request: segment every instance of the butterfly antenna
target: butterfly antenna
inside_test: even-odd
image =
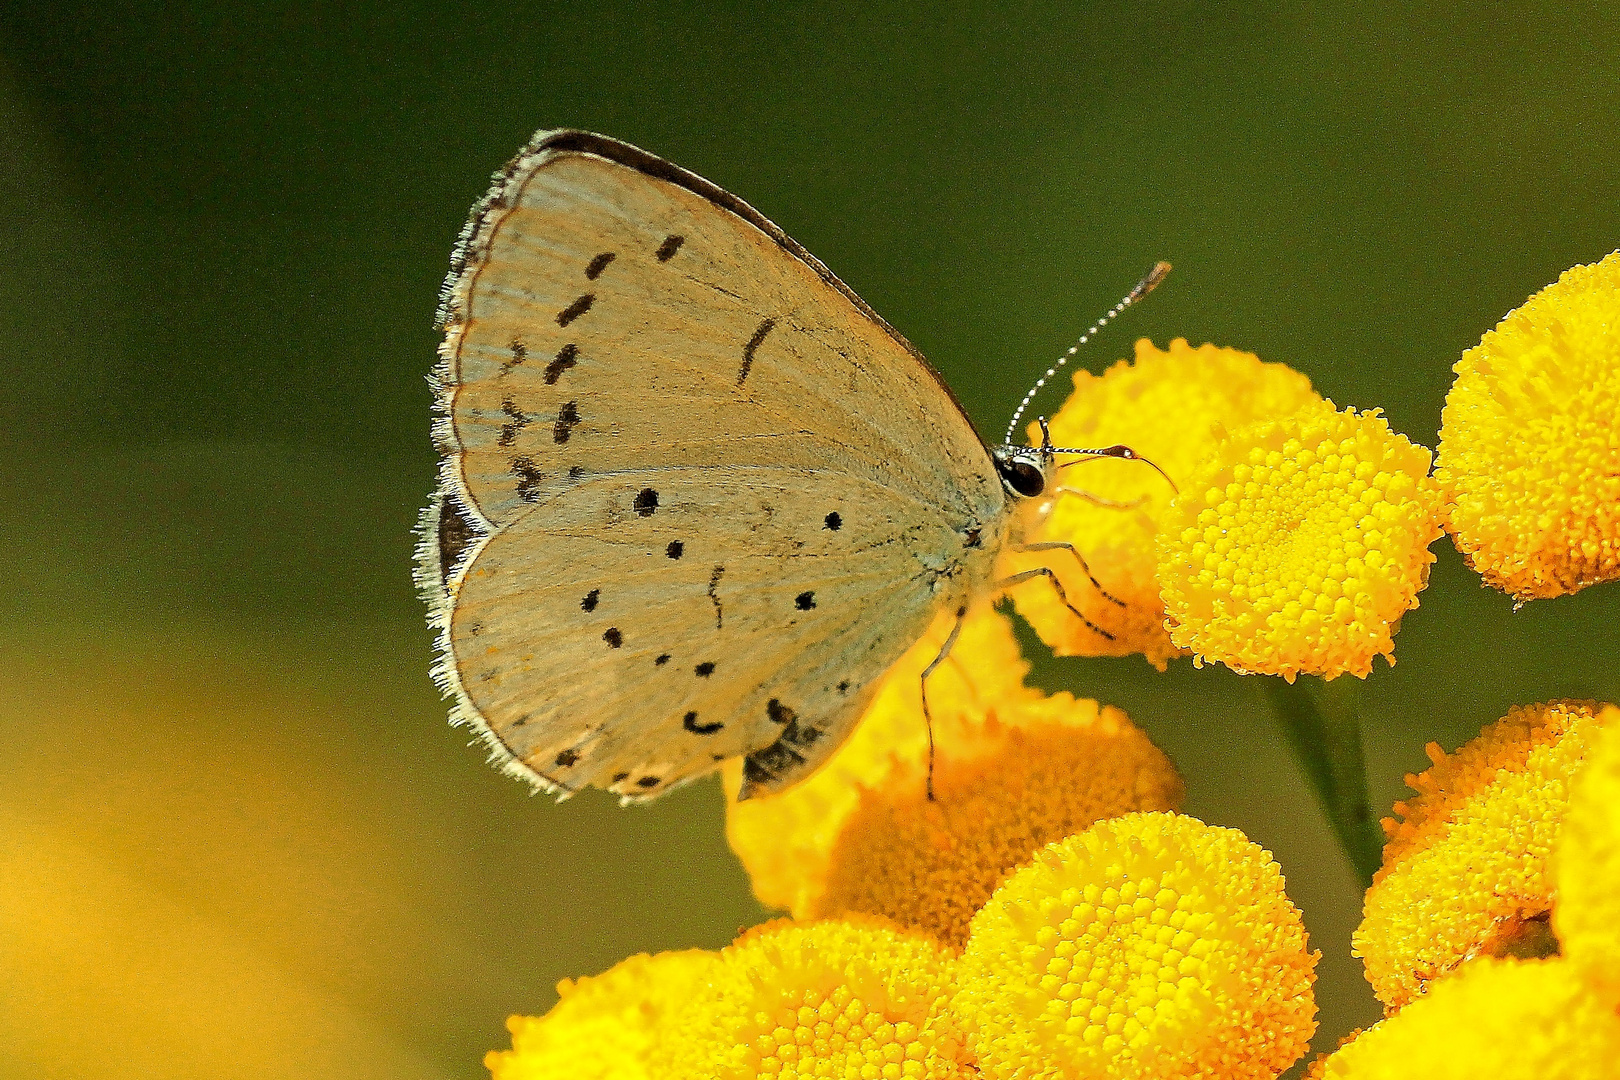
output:
[[[1052,445],[1047,417],[1042,416],[1037,418],[1042,434],[1041,452],[1050,459],[1060,455],[1076,456],[1082,460],[1065,462],[1057,467],[1060,469],[1098,458],[1110,458],[1143,462],[1158,472],[1175,493],[1179,495],[1179,488],[1165,470],[1154,462],[1138,453],[1130,447],[1122,444],[1095,448],[1065,448]]]
[[[1116,305],[1089,327],[1067,351],[1034,384],[1017,407],[1009,424],[1003,440],[1003,444],[1011,444],[1018,422],[1036,395],[1044,386],[1077,352],[1084,345],[1116,316],[1144,297],[1162,282],[1172,268],[1168,261],[1159,261]]]

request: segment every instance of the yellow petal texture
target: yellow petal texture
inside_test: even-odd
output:
[[[755,894],[763,904],[803,917],[821,909],[833,850],[848,821],[860,805],[862,789],[884,790],[898,771],[912,777],[926,767],[927,736],[920,705],[920,673],[939,653],[954,620],[943,614],[932,629],[893,667],[855,731],[815,775],[785,791],[739,803],[736,798],[741,779],[741,761],[730,761],[722,772],[728,799],[727,839],[749,873]],[[929,677],[929,700],[939,747],[974,746],[989,706],[1008,708],[1041,696],[1022,683],[1030,665],[1023,659],[1009,623],[986,604],[971,609],[949,659]]]
[[[1271,1078],[1303,1054],[1315,1027],[1314,967],[1300,915],[1284,894],[1283,879],[1272,857],[1239,833],[1175,814],[1147,813],[1112,819],[1046,848],[1005,882],[973,921],[952,1007],[983,1076],[1011,1080]]]
[[[665,1040],[656,1075],[681,1080],[751,1080],[765,1078],[849,1077],[876,1080],[939,1080],[966,1075],[960,1040],[946,1008],[952,961],[950,955],[925,936],[908,933],[880,919],[860,918],[803,923],[781,920],[753,929],[722,953],[725,975],[697,993],[680,1015],[685,1023]]]
[[[1038,578],[1013,589],[1016,607],[1057,655],[1121,656],[1139,652],[1162,670],[1169,658],[1183,653],[1166,637],[1155,566],[1155,542],[1174,491],[1156,471],[1141,463],[1097,458],[1061,470],[1060,484],[1118,505],[1104,505],[1080,495],[1058,494],[1046,500],[1029,500],[1020,523],[1026,543],[1068,542],[1078,549],[1103,587],[1124,606],[1100,596],[1069,551],[1012,554],[1002,561],[1007,574],[1045,564],[1057,573],[1070,600],[1095,624],[1115,635],[1112,641],[1087,628],[1061,603],[1049,582]],[[1306,376],[1281,364],[1262,362],[1253,354],[1206,344],[1194,349],[1180,338],[1161,351],[1144,339],[1136,343],[1134,361],[1119,361],[1099,377],[1082,371],[1074,375],[1075,390],[1049,424],[1055,445],[1070,447],[1130,446],[1181,484],[1216,446],[1215,425],[1235,427],[1266,418],[1285,416],[1317,398]],[[1038,446],[1040,431],[1031,425],[1029,437]]]
[[[1620,711],[1586,702],[1562,701],[1517,708],[1449,756],[1432,743],[1427,748],[1434,767],[1406,781],[1418,794],[1394,808],[1405,820],[1384,822],[1388,835],[1383,864],[1365,898],[1364,920],[1352,939],[1355,953],[1365,959],[1366,975],[1379,999],[1392,1011],[1424,993],[1427,984],[1478,954],[1511,954],[1522,950],[1527,939],[1541,934],[1556,897],[1549,863],[1568,804],[1570,783],[1586,758],[1588,745],[1604,723],[1613,723]]]
[[[514,1043],[511,1051],[491,1051],[484,1060],[495,1080],[553,1080],[564,1077],[586,1080],[650,1080],[660,1075],[649,1062],[652,1050],[674,1030],[669,1018],[703,986],[723,973],[720,953],[692,950],[630,957],[602,975],[559,983],[560,1002],[542,1017],[513,1016],[507,1021]]]
[[[1183,783],[1164,754],[1119,710],[1062,693],[1051,697],[1019,698],[1002,705],[986,701],[983,725],[972,741],[954,738],[940,744],[934,781],[936,801],[928,802],[925,784],[926,760],[906,763],[880,788],[861,787],[859,804],[832,841],[826,888],[811,906],[812,916],[850,910],[885,915],[960,949],[967,939],[969,920],[1013,868],[1029,859],[1038,848],[1084,829],[1097,820],[1139,810],[1164,810],[1179,806]]]
[[[1427,475],[1431,453],[1392,431],[1378,412],[1335,411],[1330,402],[1306,407],[1285,420],[1263,421],[1231,432],[1188,479],[1166,518],[1160,541],[1158,570],[1172,642],[1195,652],[1195,663],[1213,659],[1241,672],[1280,675],[1291,681],[1297,674],[1368,676],[1375,655],[1393,660],[1393,636],[1404,613],[1415,606],[1434,558],[1427,548],[1441,534],[1435,518],[1439,495]]]
[[[1448,526],[1459,550],[1488,583],[1522,600],[1567,594],[1591,584],[1620,577],[1620,375],[1620,251],[1595,264],[1573,268],[1508,315],[1459,361],[1443,413],[1436,475],[1450,502]]]
[[[1557,900],[1551,920],[1564,953],[1611,1004],[1620,1005],[1620,709],[1608,705],[1599,718],[1604,729],[1593,738],[1586,765],[1577,776],[1554,855]]]
[[[1310,1076],[1328,1080],[1602,1080],[1615,1076],[1620,1056],[1620,1016],[1594,996],[1565,960],[1504,960],[1481,958],[1435,984],[1429,994],[1359,1035],[1333,1054]]]

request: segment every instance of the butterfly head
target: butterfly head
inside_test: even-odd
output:
[[[1046,417],[1039,417],[1038,422],[1042,432],[1041,446],[1000,445],[989,448],[999,476],[1008,494],[1023,498],[1039,497],[1047,491],[1054,471],[1076,463],[1072,461],[1057,465],[1056,457],[1067,456],[1085,459],[1102,457],[1142,461],[1159,471],[1174,489],[1175,485],[1161,468],[1124,445],[1090,448],[1053,447]]]
[[[1043,448],[1002,445],[991,448],[991,455],[1002,483],[1009,494],[1022,498],[1029,498],[1041,496],[1046,489],[1052,458]]]

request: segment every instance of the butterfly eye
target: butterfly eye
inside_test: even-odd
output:
[[[1015,493],[1024,497],[1035,497],[1043,493],[1045,485],[1045,477],[1040,469],[1026,461],[1012,461],[1001,465],[999,470],[1006,485]]]

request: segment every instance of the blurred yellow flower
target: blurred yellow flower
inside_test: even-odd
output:
[[[1270,855],[1234,831],[1172,814],[1146,812],[1106,821],[1045,849],[1004,883],[973,921],[951,1008],[984,1077],[1026,1080],[1223,1078],[1273,1078],[1303,1053],[1315,1028],[1314,966],[1299,912],[1284,895],[1282,876]]]
[[[1620,576],[1620,374],[1620,251],[1593,265],[1574,267],[1511,313],[1460,359],[1443,414],[1436,477],[1450,502],[1447,525],[1459,550],[1487,582],[1521,600],[1561,595]]]
[[[1613,1076],[1620,1057],[1620,1016],[1590,992],[1566,959],[1512,960],[1481,958],[1435,984],[1427,995],[1354,1038],[1313,1069],[1310,1080],[1573,1080],[1594,1080]]]
[[[961,1042],[947,1009],[951,956],[924,935],[910,934],[880,919],[858,917],[810,923],[775,921],[749,931],[721,953],[723,974],[697,990],[666,1033],[656,1057],[657,1077],[688,1080],[753,1080],[757,1078],[859,1077],[874,1080],[936,1080],[967,1075]]]
[[[1567,807],[1570,781],[1585,760],[1589,743],[1603,726],[1620,723],[1620,710],[1587,702],[1554,702],[1515,709],[1449,756],[1432,743],[1427,748],[1434,767],[1406,781],[1419,794],[1394,808],[1404,821],[1385,820],[1388,841],[1383,864],[1365,898],[1365,918],[1352,941],[1377,996],[1392,1011],[1422,995],[1429,983],[1474,955],[1547,951],[1547,919],[1557,896],[1549,861]]]
[[[1608,705],[1599,721],[1604,728],[1592,738],[1585,765],[1575,783],[1553,859],[1558,893],[1551,920],[1565,956],[1580,968],[1583,976],[1610,1004],[1620,1006],[1620,709]]]
[[[722,974],[721,954],[701,950],[631,956],[600,976],[559,983],[560,1002],[542,1017],[511,1016],[507,1026],[513,1037],[512,1051],[492,1051],[484,1058],[494,1080],[553,1080],[562,1076],[587,1080],[650,1080],[661,1075],[652,1062],[654,1050],[676,1030],[670,1015]]]
[[[721,772],[727,794],[727,838],[749,873],[754,892],[763,904],[802,916],[820,908],[833,848],[860,803],[862,789],[884,790],[897,774],[915,778],[927,764],[927,732],[921,714],[920,673],[937,656],[954,620],[943,614],[932,629],[893,667],[855,731],[814,775],[785,791],[738,802],[742,762],[729,761]],[[990,704],[1006,709],[1041,696],[1022,684],[1029,669],[1007,621],[986,604],[970,610],[950,658],[929,677],[929,699],[936,739],[941,747],[973,746]]]
[[[1159,543],[1158,569],[1171,641],[1195,652],[1195,663],[1215,659],[1240,672],[1280,675],[1291,681],[1298,674],[1368,676],[1375,655],[1393,661],[1393,636],[1404,613],[1415,607],[1434,558],[1427,548],[1441,534],[1435,520],[1438,497],[1428,473],[1430,453],[1393,432],[1378,412],[1337,411],[1328,403],[1307,406],[1284,420],[1266,420],[1231,432],[1186,482],[1166,516]]]
[[[1079,463],[1061,473],[1062,487],[1087,494],[1058,493],[1027,506],[1020,524],[1025,543],[1069,542],[1076,548],[1116,604],[1097,592],[1072,554],[1061,551],[1013,554],[1004,559],[1004,574],[1043,565],[1053,568],[1070,599],[1092,622],[1115,636],[1110,641],[1074,618],[1047,581],[1035,580],[1013,590],[1017,610],[1058,655],[1122,656],[1141,651],[1159,669],[1182,651],[1167,638],[1155,569],[1155,542],[1174,491],[1156,471],[1138,462],[1100,459]],[[1053,440],[1059,446],[1093,447],[1124,443],[1159,466],[1180,485],[1216,446],[1215,426],[1237,427],[1261,419],[1284,416],[1317,399],[1306,376],[1278,363],[1263,363],[1253,354],[1206,344],[1194,349],[1178,337],[1163,351],[1145,339],[1136,342],[1134,361],[1119,361],[1099,377],[1082,371],[1074,375],[1075,391],[1049,423]],[[1039,430],[1031,426],[1031,439],[1039,445]]]

